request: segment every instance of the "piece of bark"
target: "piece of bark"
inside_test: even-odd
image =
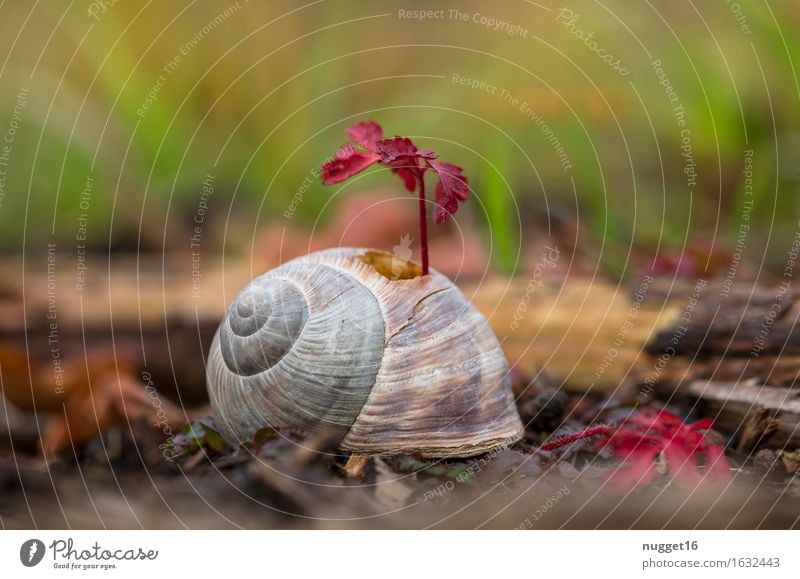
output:
[[[365,455],[354,454],[349,457],[346,463],[342,468],[344,475],[348,478],[364,479],[369,461],[369,457]]]
[[[769,440],[779,428],[780,422],[775,416],[776,412],[766,408],[761,408],[753,412],[749,413],[743,425],[742,433],[736,448],[737,452],[744,453],[749,453],[755,450],[762,444]]]
[[[797,292],[741,280],[725,294],[719,279],[701,286],[698,279],[663,279],[637,273],[625,282],[613,283],[609,279],[569,274],[573,257],[564,246],[553,268],[539,256],[555,257],[536,249],[533,269],[510,278],[491,273],[478,282],[456,280],[464,293],[488,319],[512,367],[529,377],[544,367],[570,391],[600,390],[618,395],[651,379],[671,391],[696,379],[733,380],[767,376],[773,385],[793,385],[800,362],[800,329],[795,329],[799,314]],[[60,289],[57,302],[59,346],[80,360],[88,349],[114,341],[117,350],[130,350],[139,370],[150,371],[160,391],[187,404],[200,404],[207,399],[202,361],[227,306],[245,284],[288,256],[284,253],[271,260],[259,254],[239,258],[203,252],[199,279],[193,276],[194,256],[175,253],[145,256],[115,254],[111,268],[107,256],[87,256],[88,277],[85,292],[76,290],[72,268],[57,268],[55,283]],[[49,363],[48,272],[36,259],[27,259],[23,272],[21,259],[11,257],[0,263],[0,330],[10,342],[29,342],[32,355]],[[749,355],[764,331],[762,324],[774,318],[758,356]],[[297,251],[315,249],[307,241]],[[661,356],[669,352],[661,368]]]
[[[161,391],[192,405],[206,400],[204,367],[201,363],[229,303],[248,282],[274,265],[262,257],[239,258],[203,253],[199,281],[192,274],[193,256],[177,254],[142,256],[115,255],[110,268],[107,255],[87,258],[87,269],[92,273],[85,292],[72,291],[75,273],[69,267],[55,271],[55,285],[60,288],[57,304],[59,344],[64,354],[82,358],[86,349],[107,345],[112,338],[117,349],[128,351],[140,370],[148,370]],[[564,250],[559,258],[559,267],[540,266],[539,271],[511,278],[490,274],[477,283],[457,280],[464,294],[486,315],[512,366],[529,376],[544,366],[570,390],[603,389],[614,392],[621,383],[634,383],[652,362],[641,350],[652,334],[674,323],[678,309],[660,301],[632,309],[640,282],[614,284],[602,279],[574,276],[565,280],[559,268],[571,262]],[[21,261],[11,258],[0,264],[0,288],[7,287],[0,300],[0,330],[11,342],[29,341],[32,356],[48,362],[50,357],[46,268],[31,266],[38,262],[28,259],[23,273]],[[618,335],[628,321],[623,345],[614,345]],[[613,363],[606,363],[611,347],[616,350]],[[23,292],[26,306],[22,308]]]
[[[758,409],[774,419],[778,418],[778,424],[770,439],[770,446],[781,446],[789,442],[793,444],[800,443],[800,390],[771,386],[758,385],[755,381],[732,382],[693,381],[687,388],[689,395],[698,399],[706,406],[704,414],[714,419],[715,427],[730,432],[743,433],[746,418]]]
[[[637,384],[653,366],[652,358],[643,351],[648,340],[662,329],[672,326],[681,311],[671,304],[649,302],[635,295],[642,287],[642,280],[616,285],[603,280],[575,277],[565,279],[545,268],[540,274],[509,279],[498,277],[489,278],[477,286],[462,286],[462,291],[487,318],[511,365],[525,375],[534,375],[543,367],[569,391],[599,390],[619,395],[628,387]]]
[[[767,284],[742,280],[732,287],[726,287],[722,279],[707,282],[697,300],[686,301],[683,312],[673,325],[662,329],[645,345],[646,352],[658,360],[663,358],[667,363],[660,373],[660,380],[673,385],[700,379],[711,379],[720,382],[768,377],[770,384],[777,386],[792,386],[798,382],[797,368],[800,362],[800,293],[784,283]],[[671,294],[670,303],[680,303],[679,292]]]

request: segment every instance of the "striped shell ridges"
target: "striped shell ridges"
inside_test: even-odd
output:
[[[515,408],[506,361],[485,319],[447,278],[437,272],[409,279],[391,279],[363,260],[366,249],[341,248],[319,252],[291,261],[253,280],[231,304],[213,342],[207,365],[208,389],[215,417],[226,438],[236,445],[248,439],[260,428],[289,426],[307,430],[339,429],[342,433],[341,449],[355,453],[376,454],[415,453],[427,457],[466,456],[518,441],[523,427]]]

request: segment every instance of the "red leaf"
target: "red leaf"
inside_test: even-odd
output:
[[[411,192],[415,191],[422,178],[424,168],[419,165],[418,159],[434,159],[436,155],[429,151],[419,151],[409,138],[395,136],[395,137],[376,141],[377,150],[380,155],[380,163],[390,167],[402,179],[407,190]]]
[[[340,182],[362,171],[374,163],[379,161],[380,157],[376,153],[376,141],[382,137],[382,127],[373,121],[362,121],[347,128],[345,132],[352,139],[353,143],[347,143],[338,150],[334,158],[322,165],[321,174],[323,184],[328,185]]]
[[[615,469],[609,478],[609,484],[612,489],[621,492],[626,492],[637,486],[646,486],[652,481],[656,474],[655,463],[655,458],[658,453],[658,448],[648,447],[650,448],[643,448],[625,455],[626,466]]]
[[[403,180],[405,188],[410,192],[415,191],[418,181],[419,170],[410,169],[405,167],[398,167],[391,169]]]
[[[344,146],[337,154],[336,157],[322,165],[321,174],[323,184],[328,185],[334,184],[343,181],[352,176],[362,171],[379,160],[379,157],[373,153],[364,153],[357,151],[354,147],[350,146],[351,152],[340,155],[343,151],[347,151],[348,146]]]
[[[711,429],[713,425],[713,421],[709,418],[704,418],[689,426],[690,430],[694,431],[698,431]]]
[[[603,425],[600,425],[591,427],[579,432],[563,436],[554,440],[552,440],[544,444],[540,448],[541,450],[548,451],[556,449],[590,437],[601,435],[608,436],[610,427]]]
[[[541,450],[553,450],[573,441],[599,435],[603,437],[596,445],[596,450],[605,446],[610,447],[617,459],[627,464],[615,470],[611,476],[612,486],[620,490],[629,490],[632,486],[648,484],[656,473],[654,460],[660,453],[675,480],[680,486],[694,488],[704,482],[719,484],[730,480],[730,469],[722,446],[709,444],[702,432],[712,427],[711,419],[703,419],[691,425],[687,425],[678,417],[666,411],[643,410],[626,418],[614,426],[595,426],[540,446]],[[701,457],[705,466],[704,476],[697,468]]]
[[[446,222],[458,209],[459,203],[466,201],[469,191],[467,180],[461,167],[432,159],[427,162],[437,174],[439,178],[435,191],[437,206],[435,218],[437,223]]]
[[[428,150],[418,150],[410,139],[400,136],[384,139],[382,128],[374,121],[362,121],[347,128],[346,133],[353,141],[339,149],[335,158],[323,164],[321,171],[322,183],[328,185],[340,182],[362,171],[377,161],[388,167],[403,180],[405,188],[411,192],[419,190],[420,208],[420,237],[423,275],[428,275],[428,255],[424,173],[429,168],[436,172],[439,178],[435,190],[437,205],[435,219],[437,223],[445,222],[458,210],[459,204],[468,198],[469,187],[461,168],[455,165],[436,161],[436,154]]]
[[[695,453],[689,449],[683,439],[682,441],[677,433],[674,437],[666,442],[662,451],[664,459],[670,472],[671,472],[676,483],[682,487],[690,489],[695,488],[701,481],[701,477],[697,468],[697,457]]]
[[[661,446],[661,441],[659,437],[638,432],[628,429],[620,429],[611,434],[608,445],[612,447],[616,456],[620,458],[627,454],[632,453],[649,446],[660,450]]]
[[[347,128],[345,132],[354,142],[361,146],[369,152],[376,153],[376,141],[382,139],[382,130],[381,126],[373,121],[362,121]]]
[[[730,466],[724,454],[724,448],[718,445],[707,445],[704,455],[705,475],[706,479],[714,483],[721,484],[727,483],[731,477]]]
[[[408,138],[396,136],[392,138],[382,139],[376,142],[377,151],[380,155],[380,160],[382,164],[390,165],[399,161],[406,163],[410,162],[416,164],[416,158],[418,155],[418,150]]]

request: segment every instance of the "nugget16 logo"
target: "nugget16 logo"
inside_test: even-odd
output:
[[[32,567],[41,562],[45,554],[45,546],[43,542],[37,539],[30,539],[23,543],[20,549],[20,559],[23,565],[27,567]]]

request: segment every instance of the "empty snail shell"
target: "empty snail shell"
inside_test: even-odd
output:
[[[230,443],[239,444],[264,427],[293,427],[305,430],[339,429],[343,435],[339,447],[344,451],[362,454],[414,453],[426,457],[470,456],[519,441],[523,428],[514,403],[507,362],[486,320],[445,276],[433,271],[421,277],[418,265],[391,254],[363,249],[339,248],[314,253],[289,262],[253,280],[231,304],[214,338],[207,364],[208,391],[217,423]]]

